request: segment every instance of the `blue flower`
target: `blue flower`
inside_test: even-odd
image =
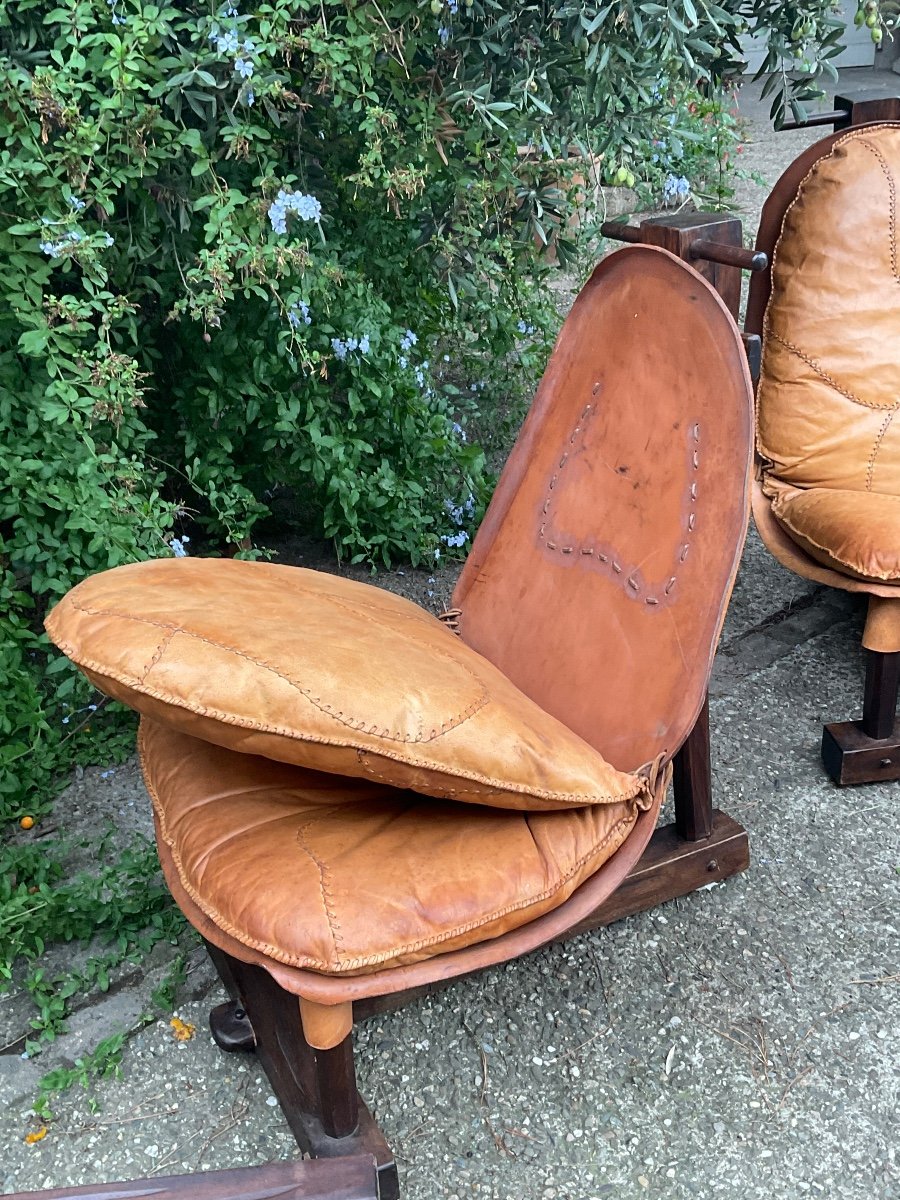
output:
[[[417,344],[418,339],[415,333],[408,328],[401,339],[400,345],[402,350],[407,351]]]
[[[253,63],[247,60],[240,58],[236,58],[234,65],[234,69],[243,79],[248,79],[253,76],[254,68]]]
[[[331,344],[339,360],[344,361],[349,353],[356,353],[367,354],[370,349],[370,340],[368,334],[364,334],[360,338],[352,335],[345,339],[333,338]]]
[[[450,31],[448,27],[441,25],[438,29],[438,33],[439,39],[442,45],[446,46],[450,38]]]
[[[255,53],[255,43],[250,39],[245,39],[242,44],[242,49],[245,54],[251,54]]]
[[[406,356],[402,355],[398,359],[398,363],[401,369],[406,369],[408,365],[408,360]]]
[[[245,99],[248,106],[252,106],[255,102],[255,97],[254,92],[251,90],[247,92]]]
[[[535,333],[535,326],[527,323],[523,320],[519,320],[517,324],[517,328],[520,333],[529,335]]]
[[[172,536],[169,545],[174,557],[179,558],[188,557],[188,552],[185,545],[190,542],[189,536],[184,536],[180,539]]]
[[[440,540],[449,548],[458,548],[464,545],[469,538],[468,533],[464,530],[460,530],[458,533],[450,535],[443,535]]]
[[[292,327],[296,329],[302,324],[309,326],[311,323],[311,318],[308,305],[305,301],[301,301],[296,305],[292,305],[288,313],[288,320]]]
[[[71,207],[76,211],[81,212],[86,206],[86,202],[77,197],[69,195],[68,201]]]
[[[233,29],[227,32],[218,36],[216,40],[216,49],[219,54],[224,55],[236,54],[239,47],[239,40],[237,34]]]
[[[690,192],[690,184],[687,178],[683,176],[677,177],[671,173],[665,178],[663,192],[663,202],[667,204],[686,199]]]
[[[451,429],[459,438],[463,443],[467,443],[467,436],[464,429],[459,422],[453,421],[451,424]]]
[[[114,240],[113,236],[108,233],[104,234],[105,245],[108,247],[114,245]]]
[[[274,231],[279,234],[285,234],[287,230],[287,214],[292,211],[303,220],[319,222],[322,210],[321,204],[318,199],[311,195],[292,192],[281,189],[268,209],[268,216]]]

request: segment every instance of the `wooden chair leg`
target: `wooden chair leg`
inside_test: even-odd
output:
[[[207,942],[207,949],[232,999],[211,1012],[210,1023],[216,1043],[226,1050],[255,1050],[299,1146],[313,1157],[335,1157],[370,1153],[376,1161],[381,1200],[395,1200],[400,1195],[395,1159],[372,1115],[359,1096],[356,1085],[351,1034],[331,1049],[321,1050],[310,1045],[303,1033],[298,997],[282,989],[265,970],[239,961]]]
[[[680,837],[687,841],[694,842],[704,840],[711,836],[713,828],[713,813],[710,756],[709,706],[707,694],[696,724],[674,759],[673,782],[675,813],[675,828]]]
[[[883,653],[867,650],[867,659],[862,727],[865,734],[872,739],[886,739],[892,736],[894,729],[900,680],[900,653]]]
[[[828,773],[838,785],[846,785],[900,780],[900,733],[896,718],[898,687],[900,683],[900,653],[883,653],[867,649],[866,677],[862,720],[833,723],[824,727],[822,743],[822,759]]]

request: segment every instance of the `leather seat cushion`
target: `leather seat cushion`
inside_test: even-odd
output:
[[[371,586],[319,572],[261,562],[208,559],[164,559],[118,567],[86,579],[64,597],[46,619],[49,636],[105,692],[148,716],[223,747],[344,776],[358,777],[447,799],[530,811],[619,802],[648,796],[645,778],[612,768],[600,753],[529,699],[486,659],[460,641],[440,621],[411,602]]]
[[[799,490],[779,487],[772,498],[773,514],[792,539],[817,561],[854,578],[884,582],[900,581],[900,496],[854,491],[815,488]]]
[[[794,487],[900,495],[900,355],[896,352],[900,330],[898,243],[895,196],[900,176],[900,125],[885,125],[848,132],[810,169],[786,213],[773,257],[771,294],[763,326],[764,351],[758,390],[758,448],[772,476]]]
[[[486,940],[523,925],[558,906],[623,844],[638,816],[638,802],[631,800],[556,812],[525,813],[437,800],[372,782],[339,777],[223,749],[146,718],[141,722],[140,749],[145,778],[153,800],[159,836],[168,848],[182,886],[199,908],[223,931],[281,963],[330,974],[366,974],[385,966],[409,964]]]

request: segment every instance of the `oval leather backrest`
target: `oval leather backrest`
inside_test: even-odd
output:
[[[771,269],[763,324],[763,360],[757,392],[758,451],[775,477],[794,486],[900,494],[900,353],[900,249],[897,226],[900,183],[900,125],[886,123],[859,127],[829,139],[803,156],[808,170],[799,178],[796,164],[775,187],[760,230],[770,237],[779,216],[777,237],[770,249]],[[751,316],[759,310],[759,298],[751,294]],[[765,285],[754,280],[756,292]]]
[[[571,310],[455,591],[462,637],[505,672],[525,693],[589,742],[620,769],[633,769],[662,753],[674,754],[699,715],[746,528],[752,432],[752,389],[737,328],[716,293],[697,273],[666,251],[641,245],[621,250],[600,264]]]

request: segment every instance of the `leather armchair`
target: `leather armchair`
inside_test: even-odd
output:
[[[807,579],[867,596],[869,608],[862,642],[868,653],[863,720],[825,725],[822,747],[824,765],[838,784],[900,779],[900,738],[895,719],[900,661],[900,422],[900,360],[896,350],[900,303],[898,263],[897,191],[900,180],[900,124],[884,121],[860,125],[824,138],[799,157],[776,184],[764,208],[756,249],[768,254],[770,269],[752,276],[746,328],[762,335],[763,349],[757,396],[757,468],[752,501],[755,521],[766,546],[781,563]]]
[[[599,265],[569,315],[456,588],[454,623],[464,646],[454,660],[482,679],[497,674],[544,723],[528,744],[499,727],[483,748],[528,776],[528,789],[503,791],[452,799],[444,767],[422,771],[408,748],[449,740],[415,716],[430,701],[418,684],[434,666],[432,693],[449,712],[445,691],[462,677],[441,675],[454,634],[423,614],[400,613],[397,600],[357,584],[353,602],[421,627],[431,655],[392,663],[410,732],[379,728],[376,706],[382,684],[366,666],[379,636],[376,620],[365,638],[342,633],[325,700],[302,678],[285,645],[281,662],[264,581],[298,576],[298,601],[283,629],[307,619],[305,571],[262,564],[235,564],[255,589],[216,605],[222,563],[148,564],[118,571],[179,571],[183,586],[162,599],[154,589],[132,592],[116,571],[86,582],[47,621],[51,635],[92,676],[143,711],[142,758],[155,809],[161,862],[175,899],[204,938],[234,1000],[213,1013],[214,1034],[225,1049],[255,1047],[299,1143],[314,1155],[375,1154],[383,1200],[398,1194],[392,1154],[356,1091],[351,1040],[352,1020],[392,999],[513,958],[567,933],[613,919],[607,900],[640,861],[654,830],[675,755],[698,720],[745,533],[752,445],[752,389],[738,330],[719,296],[697,273],[664,250],[644,246],[622,250]],[[592,756],[632,782],[617,796],[564,803],[545,784],[576,755]],[[336,769],[326,756],[331,717],[352,729]],[[462,712],[439,723],[454,735],[481,703],[475,693]],[[380,752],[376,778],[366,736],[403,741]],[[347,597],[334,594],[334,629],[348,629]],[[306,702],[314,704],[317,734],[302,741]],[[240,707],[255,697],[271,719]],[[330,665],[328,638],[321,639],[321,662]],[[218,678],[230,695],[209,696]],[[655,902],[645,890],[635,908]]]

